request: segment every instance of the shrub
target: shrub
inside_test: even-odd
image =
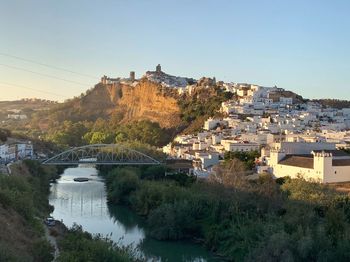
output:
[[[53,260],[54,256],[53,257],[54,249],[47,240],[40,240],[36,242],[35,242],[33,246],[33,250],[34,260],[38,262],[49,262]]]
[[[59,242],[59,246],[61,250],[58,260],[63,262],[70,261],[82,262],[91,261],[113,261],[124,262],[135,261],[132,257],[132,251],[128,248],[120,248],[115,245],[112,241],[106,238],[103,238],[99,235],[94,236],[82,230],[81,226],[74,225]]]
[[[170,204],[166,203],[151,211],[148,220],[148,224],[150,228],[150,232],[151,236],[161,240],[176,240],[183,239],[189,237],[189,233],[196,230],[194,229],[197,227],[196,222],[192,213],[193,209],[190,203],[186,201],[176,202],[174,204]]]
[[[144,179],[155,180],[159,180],[165,177],[166,167],[162,165],[160,166],[154,166],[148,167],[143,173],[142,171],[141,178]]]
[[[138,176],[133,170],[127,169],[118,169],[114,174],[110,174],[110,176],[114,178],[113,179],[109,178],[110,182],[112,183],[111,187],[112,189],[108,192],[109,200],[115,203],[123,203],[127,204],[129,203],[128,198],[129,194],[137,189],[139,185],[139,180]]]

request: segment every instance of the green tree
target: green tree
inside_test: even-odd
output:
[[[11,132],[8,130],[4,129],[0,129],[0,141],[4,142],[8,140],[6,139],[11,136]]]
[[[112,134],[105,133],[96,131],[95,133],[94,131],[89,142],[91,144],[99,144],[108,143],[108,144],[112,142],[114,137],[113,136]]]
[[[36,242],[35,241],[33,248],[33,250],[34,260],[38,262],[50,262],[54,259],[53,252],[54,254],[54,249],[47,240],[40,240]]]

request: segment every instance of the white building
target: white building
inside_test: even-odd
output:
[[[211,130],[216,128],[220,123],[220,119],[216,119],[210,118],[209,119],[205,121],[204,125],[204,129],[207,130]]]
[[[222,139],[222,134],[213,134],[211,138],[212,138],[212,145],[220,144]]]
[[[289,97],[280,97],[280,103],[283,104],[288,105],[292,105],[293,103],[293,98]]]
[[[215,129],[220,125],[228,126],[226,125],[229,124],[225,121],[220,119],[216,119],[210,118],[209,119],[205,121],[204,126],[204,130],[211,130]]]
[[[319,143],[280,143],[270,150],[270,156],[268,160],[269,171],[276,177],[283,177],[287,176],[295,178],[300,176],[307,180],[315,180],[324,183],[345,182],[350,181],[350,155],[338,150],[335,150],[335,144]],[[331,149],[318,149],[322,146],[326,148],[333,148]],[[317,148],[310,151],[308,151],[313,148]]]
[[[192,149],[195,150],[203,150],[207,149],[209,145],[205,142],[201,142],[199,141],[194,143],[193,144]]]
[[[0,162],[6,161],[8,157],[8,146],[7,144],[3,144],[1,145],[0,146]]]
[[[8,114],[7,118],[10,119],[21,120],[25,120],[27,119],[27,115],[23,114]]]
[[[206,169],[215,165],[219,163],[219,154],[215,152],[196,152],[195,155],[194,166],[202,170],[206,170]]]
[[[246,152],[250,151],[259,150],[259,144],[255,143],[250,143],[238,142],[234,140],[230,139],[224,139],[220,141],[226,151],[235,152]]]
[[[22,143],[4,144],[0,145],[0,162],[8,162],[14,160],[30,158],[33,158],[34,155],[33,146],[30,142],[26,143]]]
[[[33,147],[34,146],[30,143],[20,143],[15,146],[17,146],[17,150],[16,155],[17,153],[17,158],[21,159],[28,158],[32,158],[34,154]]]

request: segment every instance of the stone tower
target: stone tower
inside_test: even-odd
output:
[[[156,67],[156,71],[157,73],[161,73],[161,66],[159,63]]]
[[[332,153],[328,153],[324,151],[320,152],[316,152],[318,153],[312,152],[314,156],[314,169],[317,175],[317,178],[321,180],[323,182],[330,182],[329,180],[333,179],[332,178],[332,173],[333,175],[332,168],[333,164],[332,163],[333,157]]]
[[[107,77],[105,74],[102,78],[101,76],[101,83],[103,84],[107,84]]]
[[[133,81],[131,82],[135,81],[135,71],[130,71],[130,75],[129,79],[130,77],[130,81]]]
[[[281,161],[285,156],[286,158],[286,152],[282,149],[271,148],[270,153],[270,165],[271,163],[273,167],[279,163],[279,161]]]

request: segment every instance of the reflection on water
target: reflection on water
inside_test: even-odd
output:
[[[83,226],[84,230],[96,234],[109,235],[111,239],[121,245],[129,245],[138,246],[142,254],[151,261],[155,260],[164,261],[214,261],[213,257],[202,247],[185,241],[158,241],[145,236],[145,223],[141,218],[127,208],[120,206],[108,207],[106,199],[106,192],[103,180],[97,176],[97,170],[94,168],[67,168],[57,183],[52,185],[49,200],[51,205],[55,207],[52,217],[62,221],[69,227],[76,223]],[[87,177],[91,180],[87,182],[74,182],[73,179],[77,177]]]

